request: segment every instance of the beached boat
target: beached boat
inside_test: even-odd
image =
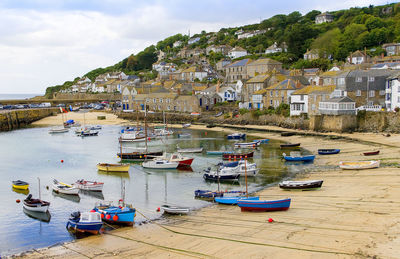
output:
[[[194,158],[186,157],[183,156],[179,153],[173,153],[169,159],[170,162],[177,162],[179,163],[178,167],[184,167],[191,166],[192,162],[193,162]]]
[[[321,155],[327,155],[338,154],[340,151],[340,149],[318,149],[318,154]]]
[[[187,128],[191,126],[191,124],[189,123],[185,123],[187,124],[183,124],[182,127],[183,128]]]
[[[79,194],[79,190],[78,188],[71,185],[60,182],[55,179],[53,179],[53,183],[52,188],[54,192],[59,193],[71,195],[77,195]]]
[[[299,147],[300,145],[300,143],[291,143],[287,144],[282,144],[281,143],[280,148],[290,148]]]
[[[315,159],[315,155],[304,155],[306,156],[298,155],[293,155],[287,156],[284,152],[283,154],[283,158],[287,161],[295,161],[310,162],[314,160]]]
[[[230,154],[234,154],[234,151],[206,151],[206,154],[209,155],[217,155]]]
[[[339,162],[339,166],[341,169],[354,170],[368,169],[377,168],[380,166],[380,161],[376,161],[372,160],[373,161],[364,161],[346,162],[342,162],[344,161]]]
[[[166,205],[162,205],[161,208],[164,212],[164,213],[173,214],[188,214],[190,212],[190,208],[186,207],[174,206]]]
[[[187,133],[181,133],[183,134],[178,134],[178,138],[190,138],[191,136],[191,134]]]
[[[295,190],[296,189],[300,189],[304,190],[320,188],[322,186],[323,180],[309,180],[307,181],[283,181],[279,183],[279,187],[282,189],[286,189],[291,190],[291,189]]]
[[[222,156],[223,159],[226,160],[235,160],[248,158],[252,158],[254,154],[254,152],[251,152],[247,153],[241,153],[225,154],[225,152]]]
[[[44,212],[48,211],[49,205],[50,207],[50,202],[44,201],[39,198],[40,199],[32,199],[32,194],[29,194],[25,200],[24,198],[23,205],[23,206],[26,210],[40,212]]]
[[[12,181],[12,187],[16,189],[23,190],[27,190],[29,187],[29,183],[26,182],[21,180],[15,180],[17,181]]]
[[[247,136],[246,135],[245,133],[240,133],[236,132],[238,133],[234,133],[227,135],[227,139],[243,139]]]
[[[63,127],[55,127],[48,130],[50,131],[47,131],[51,134],[64,133],[65,133],[69,131],[69,129],[62,126]]]
[[[224,168],[224,170],[216,169],[218,170],[212,171],[211,168],[207,168],[209,169],[204,170],[203,178],[206,180],[217,181],[238,181],[239,177],[240,177],[240,173],[236,172],[233,170],[228,168]]]
[[[256,140],[253,141],[258,141],[262,144],[266,144],[269,143],[269,139],[260,139]]]
[[[282,131],[281,136],[292,136],[296,134],[295,132],[283,132]]]
[[[380,151],[378,150],[376,151],[364,152],[363,154],[364,156],[368,156],[379,155]]]
[[[99,212],[102,220],[108,223],[122,225],[127,225],[131,226],[134,224],[134,220],[136,212],[136,210],[129,205],[121,204],[118,205],[120,206],[115,206],[110,203],[101,203],[97,205],[96,205],[94,209],[92,209],[96,212]]]
[[[155,158],[152,160],[146,161],[142,163],[142,167],[144,168],[157,169],[175,169],[178,167],[179,163],[180,162],[172,162],[168,160],[161,158]]]
[[[180,148],[178,145],[177,147],[177,152],[180,153],[200,153],[204,150],[203,149],[202,147],[198,148]]]
[[[224,192],[217,191],[203,190],[199,190],[194,190],[195,198],[204,199],[209,199],[213,200],[216,197],[222,197],[224,196]]]
[[[94,234],[98,234],[103,224],[100,213],[94,211],[81,213],[79,211],[77,212],[72,212],[66,226],[67,230],[69,227],[77,232],[84,232]]]
[[[236,148],[255,148],[259,146],[260,146],[261,142],[262,141],[252,141],[254,142],[240,143],[235,143],[234,146]]]
[[[89,181],[81,179],[77,181],[72,185],[81,190],[91,191],[94,191],[101,192],[103,188],[104,184],[103,182]]]
[[[277,211],[288,210],[290,206],[291,200],[289,197],[288,199],[276,200],[254,200],[242,199],[238,200],[237,204],[241,209],[243,211]]]
[[[259,200],[259,196],[255,197],[237,196],[235,197],[216,197],[214,198],[215,202],[222,204],[231,205],[237,205],[238,201],[242,199],[251,200]]]
[[[120,142],[141,142],[146,140],[146,137],[140,132],[129,131],[127,132],[122,133],[119,139]]]
[[[111,164],[107,163],[98,163],[97,165],[97,169],[102,171],[111,172],[128,172],[130,167],[130,164],[124,163]]]

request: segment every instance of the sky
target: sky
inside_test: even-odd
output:
[[[65,0],[0,0],[0,94],[17,93],[25,93],[44,94],[46,88],[79,77],[96,68],[110,66],[160,40],[178,33],[186,34],[190,31],[191,35],[203,31],[217,31],[221,28],[232,27],[255,23],[278,14],[288,14],[294,11],[298,11],[304,14],[312,10],[329,11],[372,5],[380,5],[393,2],[378,0],[347,0],[337,1],[315,0],[253,0],[247,1],[229,0]]]

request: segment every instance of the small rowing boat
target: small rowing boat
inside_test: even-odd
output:
[[[283,132],[282,131],[281,136],[292,136],[296,134],[295,132]]]
[[[250,152],[248,153],[242,153],[226,154],[224,153],[222,156],[224,160],[229,160],[227,159],[232,160],[230,159],[235,160],[248,158],[252,158],[254,154],[254,152]]]
[[[280,148],[290,148],[299,147],[300,145],[300,143],[291,143],[287,144],[282,144],[281,143]]]
[[[183,128],[187,128],[191,126],[191,124],[189,123],[185,123],[187,124],[183,124],[182,127]]]
[[[220,204],[233,205],[237,205],[238,201],[243,199],[250,200],[259,200],[259,196],[255,197],[237,196],[235,197],[218,197],[214,198],[215,202],[219,203]]]
[[[339,166],[341,169],[352,170],[370,169],[374,168],[378,168],[380,165],[380,161],[376,161],[372,160],[370,161],[365,161],[347,162],[342,162],[344,161],[339,162]]]
[[[291,200],[289,197],[288,199],[276,200],[252,200],[244,199],[238,200],[238,205],[241,209],[241,211],[277,211],[288,210],[290,206]]]
[[[69,131],[69,129],[68,128],[64,128],[63,126],[61,127],[56,127],[49,129],[49,133],[52,134],[61,133],[65,133]]]
[[[25,200],[23,202],[23,206],[26,210],[40,212],[47,212],[50,205],[50,202],[44,201],[40,199],[32,199],[32,194],[29,194]]]
[[[174,206],[166,205],[162,205],[161,208],[164,212],[164,213],[173,214],[188,214],[190,212],[190,208],[186,207]]]
[[[130,164],[124,163],[113,164],[105,163],[100,163],[98,164],[97,165],[97,169],[102,171],[113,172],[128,172],[130,167]]]
[[[287,156],[284,152],[283,154],[283,158],[287,161],[295,161],[310,162],[314,160],[315,159],[315,155],[311,155],[301,156],[302,155],[296,156],[298,155],[294,156]]]
[[[228,154],[232,154],[235,152],[233,151],[206,151],[206,154],[209,155],[219,155]]]
[[[178,145],[177,147],[177,152],[180,153],[200,153],[204,150],[203,149],[202,147],[198,148],[180,148]]]
[[[292,190],[298,189],[302,190],[306,190],[319,188],[322,186],[323,180],[310,180],[306,181],[284,181],[278,184],[281,189]]]
[[[77,181],[72,185],[81,190],[92,191],[96,191],[101,192],[103,188],[104,184],[105,183],[93,181],[87,181],[82,179]]]
[[[103,224],[100,213],[93,211],[81,213],[79,211],[77,212],[73,212],[70,217],[67,223],[66,228],[70,228],[76,231],[77,232],[85,232],[93,234],[98,234]]]
[[[377,155],[381,152],[378,150],[376,151],[364,152],[363,155],[366,156],[370,156]]]
[[[247,136],[246,135],[245,133],[233,133],[228,135],[227,134],[227,139],[243,139]]]
[[[327,155],[338,154],[340,151],[340,149],[318,149],[318,154],[321,155]]]
[[[194,190],[195,198],[204,199],[214,199],[216,197],[223,197],[224,193],[225,192],[214,191],[206,190],[202,190],[198,189],[200,190]]]
[[[54,178],[52,188],[54,192],[59,193],[73,195],[77,195],[79,194],[79,190],[77,187],[67,184],[60,182],[55,179]]]
[[[260,146],[261,142],[262,141],[252,141],[254,142],[240,143],[235,143],[234,146],[236,148],[255,148],[259,146]]]
[[[27,190],[29,187],[29,183],[26,182],[21,180],[15,180],[17,181],[12,181],[12,187],[19,190]]]

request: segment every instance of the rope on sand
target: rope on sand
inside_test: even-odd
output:
[[[87,258],[94,258],[89,256],[88,256],[78,251],[68,247],[66,245],[62,244],[61,246],[78,254]]]
[[[227,238],[212,236],[203,235],[197,234],[192,234],[173,230],[155,222],[148,220],[152,223],[166,230],[175,234],[185,235],[188,236],[205,238],[212,239],[227,241],[245,244],[246,244],[271,247],[302,251],[309,252],[321,253],[330,254],[351,255],[355,255],[354,253],[335,251],[321,250],[315,249],[299,248],[281,245],[276,245],[272,244],[255,242],[245,241]],[[137,212],[147,219],[149,219],[144,215],[140,212],[141,211],[136,210],[136,212]]]

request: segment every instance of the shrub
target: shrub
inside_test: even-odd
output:
[[[249,110],[245,108],[241,108],[239,111],[239,112],[241,115],[245,114],[249,112]]]

